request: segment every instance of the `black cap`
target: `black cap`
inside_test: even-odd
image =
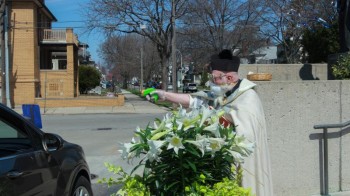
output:
[[[211,56],[210,68],[211,70],[230,71],[237,72],[240,65],[240,58],[232,55],[232,51],[228,49],[223,49],[218,55],[216,54]]]

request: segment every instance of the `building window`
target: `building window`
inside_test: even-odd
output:
[[[65,70],[67,67],[67,60],[65,59],[60,59],[58,62],[58,66],[59,70]]]
[[[66,52],[44,52],[42,56],[40,65],[40,69],[45,70],[66,70],[67,68],[67,59]]]
[[[65,59],[59,59],[55,58],[57,59],[52,59],[52,70],[66,70],[67,66],[67,60]]]

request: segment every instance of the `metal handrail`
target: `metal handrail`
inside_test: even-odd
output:
[[[328,124],[318,125],[314,125],[314,129],[318,129],[331,128],[342,128],[347,126],[350,125],[350,121],[347,121],[347,122],[336,124]]]
[[[314,129],[323,129],[323,140],[324,138],[323,146],[323,168],[322,166],[323,172],[323,189],[321,193],[321,195],[325,196],[329,196],[329,192],[328,171],[328,140],[327,133],[329,128],[342,128],[346,127],[350,125],[350,121],[347,121],[347,122],[335,124],[328,124],[314,125]]]

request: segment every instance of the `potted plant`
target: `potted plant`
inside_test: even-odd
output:
[[[226,126],[220,123],[225,112],[222,110],[217,110],[203,106],[198,109],[193,109],[189,112],[181,107],[176,111],[166,114],[162,120],[156,118],[153,125],[148,125],[145,129],[137,128],[135,134],[138,138],[134,138],[128,143],[123,143],[121,152],[123,159],[131,160],[136,157],[141,157],[140,161],[128,175],[122,168],[106,163],[106,165],[110,171],[117,175],[117,179],[111,178],[107,179],[103,178],[100,182],[108,183],[108,185],[122,184],[122,188],[118,191],[117,195],[178,195],[250,195],[250,190],[241,187],[241,173],[239,165],[243,162],[243,157],[249,156],[253,150],[253,143],[246,141],[244,137],[236,133],[233,125]],[[142,166],[143,175],[136,175],[132,173]]]

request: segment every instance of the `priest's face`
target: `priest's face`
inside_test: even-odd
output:
[[[213,70],[211,74],[211,79],[214,84],[219,85],[228,85],[235,84],[238,80],[239,78],[237,72],[226,72],[218,70]]]
[[[218,96],[222,96],[223,95],[228,91],[232,89],[236,84],[239,78],[237,72],[226,72],[217,70],[213,70],[211,74],[211,80],[209,83],[210,88],[213,93]]]

